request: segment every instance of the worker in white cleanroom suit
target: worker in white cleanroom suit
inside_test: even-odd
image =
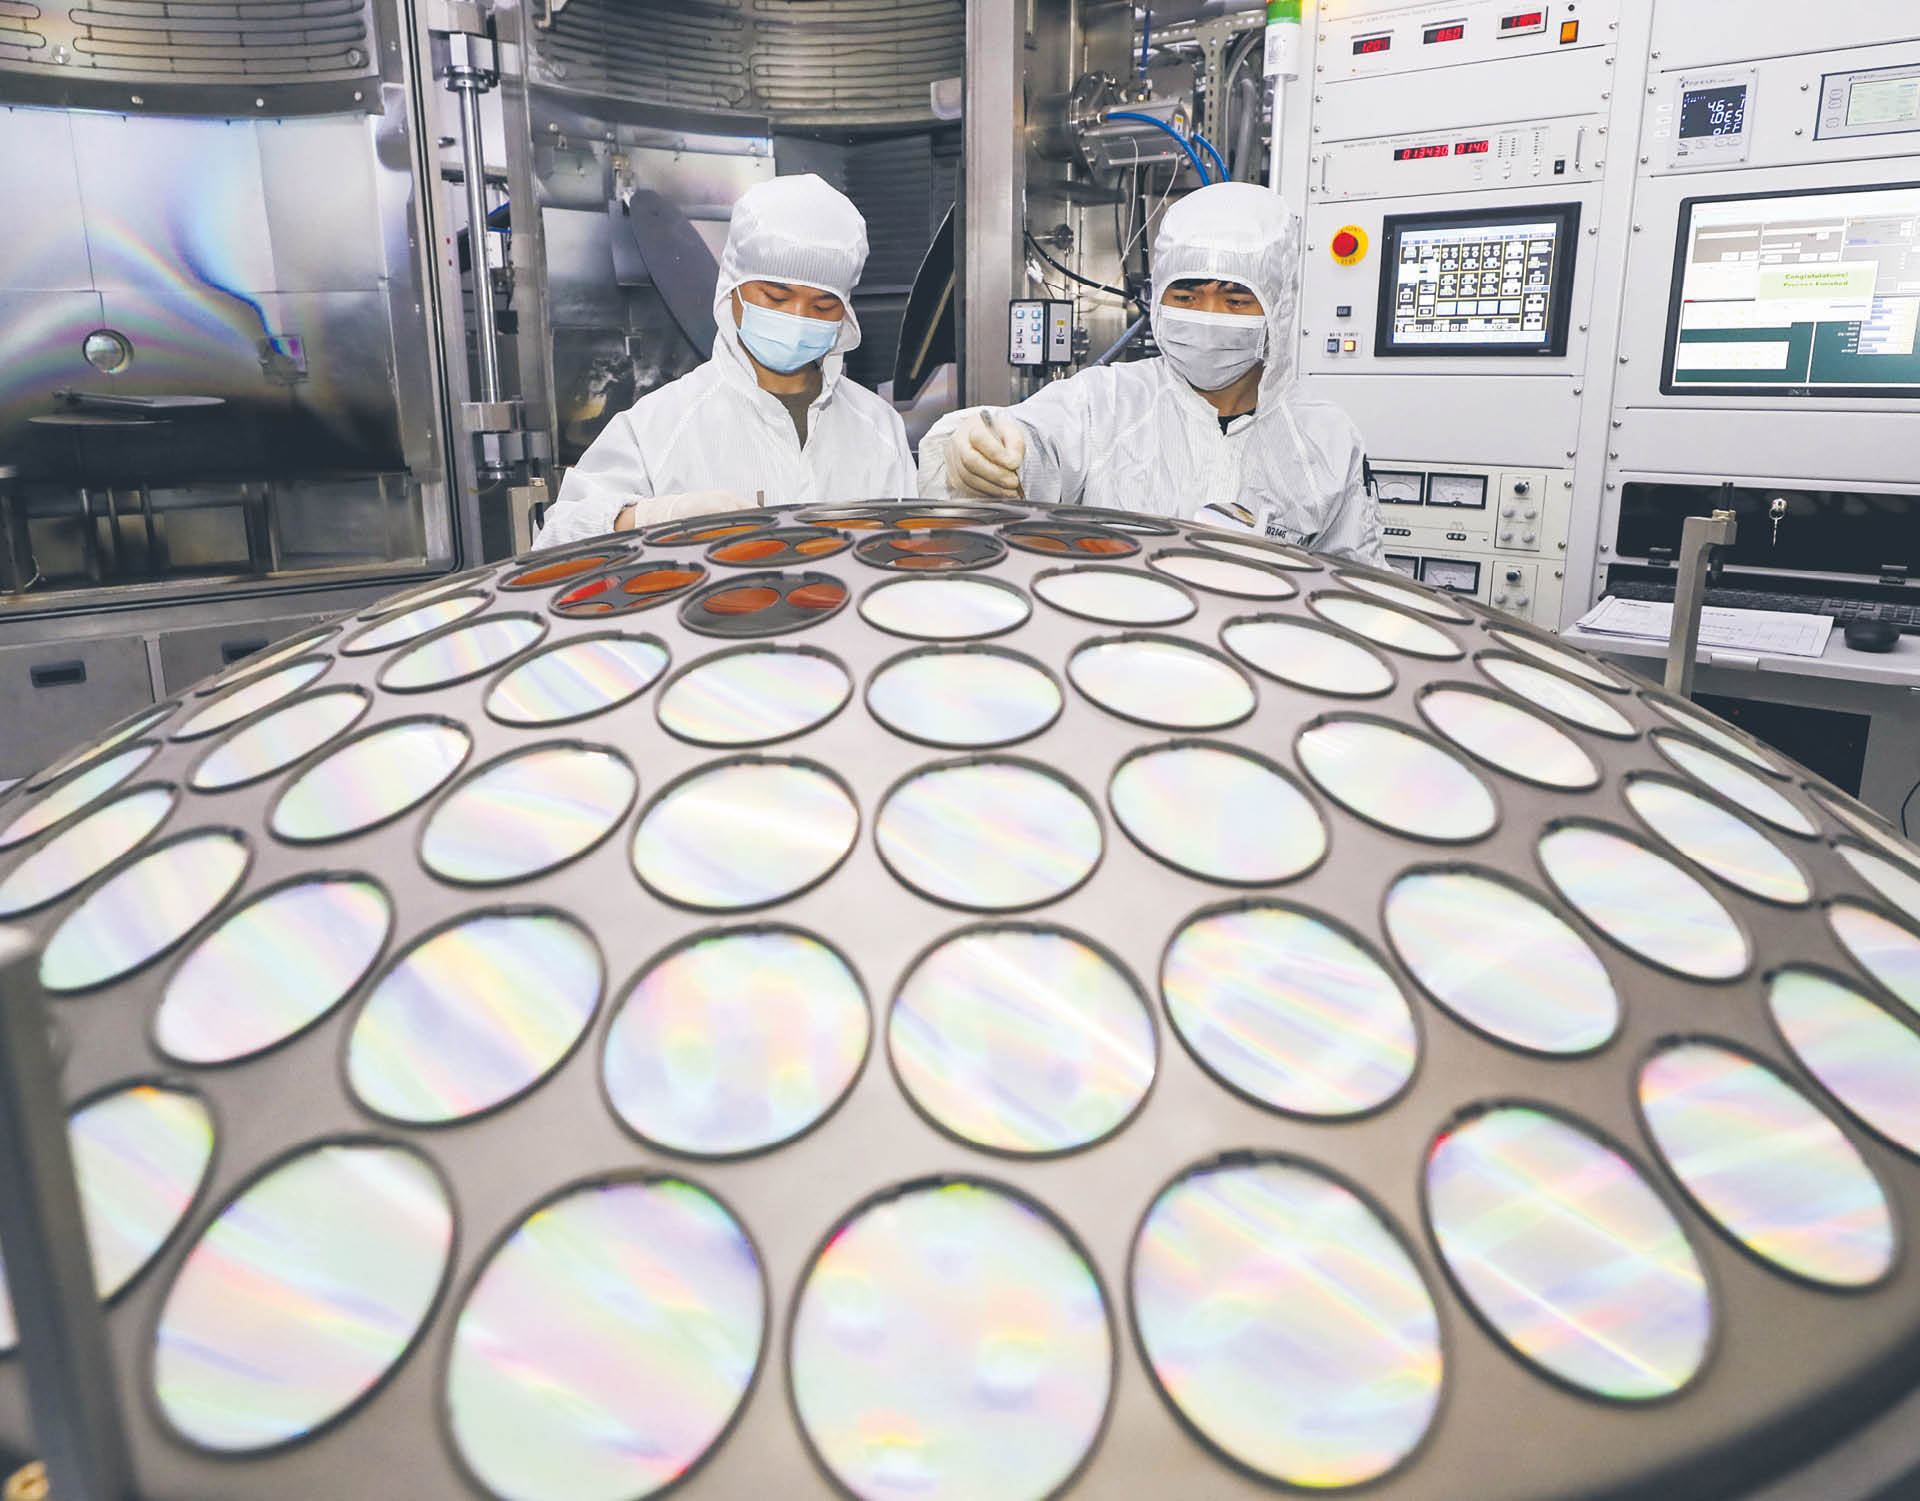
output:
[[[1362,443],[1352,421],[1336,405],[1308,396],[1294,380],[1299,248],[1295,220],[1278,195],[1248,183],[1222,183],[1198,189],[1166,211],[1153,246],[1151,321],[1160,358],[1089,369],[1049,385],[1013,408],[959,411],[935,425],[920,445],[920,494],[931,497],[988,496],[1100,506],[1238,526],[1338,557],[1383,566],[1379,511],[1367,491]]]
[[[886,401],[845,377],[842,357],[861,343],[860,325],[848,301],[869,253],[865,221],[850,200],[815,175],[774,178],[748,189],[736,203],[720,261],[715,313],[718,330],[711,359],[682,378],[644,396],[609,424],[568,474],[535,543],[541,547],[688,516],[767,505],[905,497],[915,494],[912,462],[901,417]]]

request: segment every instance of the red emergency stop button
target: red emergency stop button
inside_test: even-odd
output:
[[[1355,264],[1365,256],[1368,246],[1368,239],[1365,230],[1356,225],[1348,225],[1337,230],[1330,239],[1329,248],[1331,255],[1339,264],[1349,266]]]

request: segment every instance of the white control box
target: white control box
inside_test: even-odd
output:
[[[1015,367],[1036,367],[1071,364],[1073,359],[1074,305],[1066,300],[1016,299],[1010,303],[1008,361]]]
[[[1578,6],[1534,0],[1405,0],[1401,3],[1326,5],[1318,44],[1316,72],[1328,82],[1548,53],[1607,44],[1619,14],[1619,0],[1588,0]]]
[[[1046,363],[1046,304],[1045,300],[1019,299],[1010,303],[1008,358],[1009,364],[1016,367],[1040,367]]]
[[[1497,126],[1440,128],[1331,143],[1322,148],[1312,161],[1314,196],[1334,201],[1478,191],[1596,179],[1603,159],[1605,116],[1591,114]]]

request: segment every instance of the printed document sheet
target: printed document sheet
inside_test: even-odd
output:
[[[1749,652],[1814,657],[1823,656],[1834,621],[1829,616],[1794,612],[1762,611],[1706,606],[1702,613],[1700,645]],[[1673,604],[1608,597],[1577,622],[1578,628],[1596,634],[1665,641],[1671,637]]]

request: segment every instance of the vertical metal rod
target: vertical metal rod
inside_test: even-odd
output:
[[[262,483],[263,501],[262,512],[270,570],[277,573],[282,569],[284,561],[284,551],[282,543],[277,483],[271,477]]]
[[[27,590],[34,577],[31,538],[25,511],[25,499],[14,487],[19,471],[16,466],[0,465],[0,590],[14,592]]]
[[[1713,546],[1730,545],[1735,537],[1735,519],[1732,510],[1716,510],[1711,517],[1691,516],[1684,519],[1664,681],[1666,691],[1684,698],[1691,698],[1706,586],[1706,578]]]
[[[1007,311],[1011,298],[1024,295],[1026,255],[1022,240],[1025,207],[1026,125],[1021,70],[1010,62],[1026,56],[1028,5],[1022,0],[971,0],[965,8],[966,26],[962,195],[957,223],[959,296],[957,303],[962,401],[968,405],[1006,405],[1018,398],[1015,371],[1007,361]]]
[[[97,584],[105,581],[106,573],[102,555],[102,544],[89,490],[83,485],[78,491],[83,521],[82,532],[83,552],[89,581]]]
[[[0,926],[0,1243],[24,1360],[35,1438],[48,1469],[51,1494],[61,1501],[131,1501],[135,1491],[103,1318],[96,1290],[49,1032],[51,1026],[37,978],[38,952],[22,929]]]
[[[472,81],[457,79],[450,84],[460,104],[462,161],[469,231],[469,244],[479,372],[478,401],[492,404],[500,400],[500,369],[497,327],[486,248],[487,224],[480,90]]]
[[[240,485],[244,533],[248,556],[249,571],[256,576],[272,572],[273,563],[267,532],[264,498],[257,494],[253,483],[244,481]]]
[[[1283,75],[1272,78],[1272,110],[1269,158],[1268,187],[1277,194],[1280,190],[1283,159],[1282,147],[1283,139],[1284,104],[1288,80]]]
[[[1263,42],[1264,70],[1271,88],[1272,105],[1268,185],[1276,194],[1281,190],[1283,169],[1283,139],[1287,85],[1299,77],[1302,36],[1302,0],[1267,0],[1267,21]]]
[[[151,576],[157,576],[162,570],[159,560],[151,490],[147,485],[141,484],[135,489],[143,524],[147,573]]]
[[[121,556],[121,540],[118,511],[113,487],[109,485],[104,491],[107,526],[107,550],[108,566],[116,577],[124,573]]]

